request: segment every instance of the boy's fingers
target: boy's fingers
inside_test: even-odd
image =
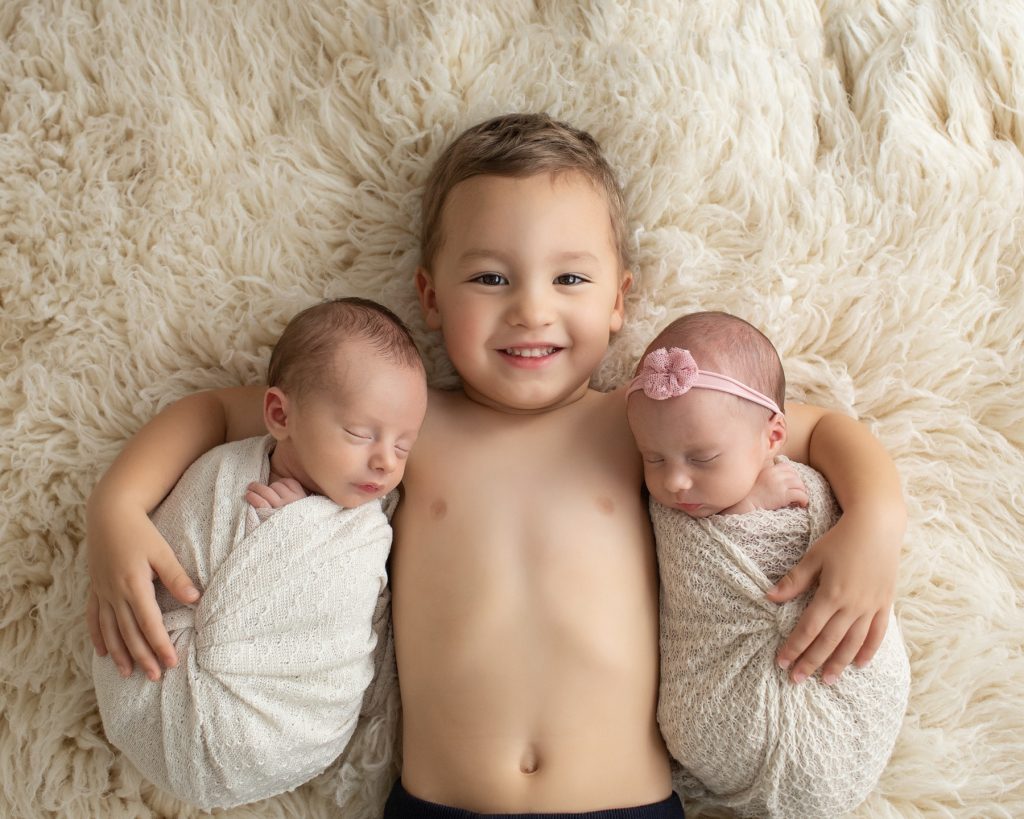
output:
[[[105,644],[112,660],[118,668],[122,676],[126,677],[130,675],[134,664],[121,636],[113,609],[109,604],[98,602],[98,620]]]
[[[874,615],[864,641],[853,662],[859,667],[867,665],[873,658],[883,640],[889,624],[889,609],[888,607]]]
[[[141,633],[130,606],[124,604],[115,609],[118,630],[130,655],[148,677],[152,680],[158,679],[160,674],[160,667],[156,657]]]
[[[766,597],[773,602],[783,603],[793,599],[811,587],[820,570],[820,565],[812,552],[808,552],[775,586],[766,593]]]
[[[100,626],[99,615],[99,601],[91,586],[87,598],[86,616],[90,639],[98,656],[106,656],[108,652],[106,646]]]
[[[152,561],[152,567],[158,577],[174,598],[180,602],[186,604],[196,602],[201,595],[169,547]],[[153,599],[153,605],[156,606],[155,599],[151,591],[144,597]],[[147,620],[151,622],[152,618],[147,615]]]
[[[155,655],[164,667],[170,668],[177,666],[177,655],[163,621],[163,617],[159,607],[151,593],[152,584],[146,591],[149,595],[143,594],[137,595],[132,605],[132,613],[148,649]],[[159,666],[155,669],[159,672]]]
[[[821,668],[822,674],[822,681],[828,684],[834,684],[853,660],[862,645],[870,627],[871,619],[865,616],[855,621],[834,651]]]
[[[833,653],[845,635],[848,631],[849,623],[844,615],[837,613],[825,626],[810,644],[793,663],[790,678],[795,683],[799,683],[814,674],[817,670]]]

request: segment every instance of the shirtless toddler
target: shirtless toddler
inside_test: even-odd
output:
[[[641,490],[642,467],[626,422],[623,393],[598,393],[588,385],[624,315],[624,298],[631,284],[621,192],[592,137],[543,115],[508,115],[463,132],[434,165],[424,198],[422,261],[415,280],[427,326],[442,333],[447,352],[463,382],[458,391],[431,391],[425,423],[407,466],[392,552],[393,625],[403,708],[403,773],[389,803],[390,815],[447,806],[483,813],[543,813],[641,808],[629,816],[682,814],[670,788],[669,759],[655,719],[658,685],[658,578],[651,529]],[[881,636],[872,624],[889,607],[904,519],[898,481],[882,448],[852,420],[811,407],[791,407],[788,455],[820,464],[847,510],[842,523],[820,541],[774,598],[794,596],[820,576],[820,590],[780,655],[795,670],[845,666],[858,654],[869,657]],[[153,669],[175,659],[141,584],[154,570],[180,595],[188,592],[156,534],[145,531],[144,511],[190,460],[217,442],[259,431],[258,395],[250,389],[206,393],[175,404],[140,431],[97,488],[89,505],[94,643]]]

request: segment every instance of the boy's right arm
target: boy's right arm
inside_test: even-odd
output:
[[[194,460],[217,444],[265,433],[262,415],[263,387],[242,387],[203,392],[182,399],[167,407],[133,437],[95,487],[86,508],[88,566],[92,582],[87,609],[89,632],[96,651],[101,655],[109,653],[123,675],[128,676],[135,661],[152,680],[160,678],[160,662],[169,667],[176,665],[176,657],[156,601],[152,579],[157,576],[180,602],[193,602],[200,596],[170,548],[148,517]]]

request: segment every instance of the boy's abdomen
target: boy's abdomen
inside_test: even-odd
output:
[[[658,676],[657,571],[640,500],[619,502],[617,515],[607,511],[607,493],[593,498],[563,500],[556,520],[513,514],[483,526],[457,504],[446,510],[446,524],[416,525],[417,504],[407,502],[398,523],[392,559],[393,611],[403,708],[403,783],[409,792],[423,799],[482,812],[584,811],[657,802],[670,793],[667,755],[655,721]],[[466,537],[472,531],[487,532],[486,540]],[[532,508],[519,497],[518,509]]]

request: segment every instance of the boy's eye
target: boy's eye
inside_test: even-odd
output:
[[[478,283],[489,286],[500,286],[508,283],[506,278],[498,273],[488,272],[477,275],[472,281]]]
[[[568,273],[556,277],[555,282],[558,285],[570,285],[570,286],[584,283],[588,280],[578,274],[572,273]]]
[[[704,458],[699,458],[693,457],[689,458],[690,462],[695,464],[706,465],[711,463],[719,457],[718,454],[717,454]]]
[[[662,463],[664,459],[660,457],[656,456],[644,456],[644,462],[651,464],[658,464]]]
[[[371,440],[371,435],[365,435],[347,428],[343,428],[346,433],[352,437],[361,440]]]

